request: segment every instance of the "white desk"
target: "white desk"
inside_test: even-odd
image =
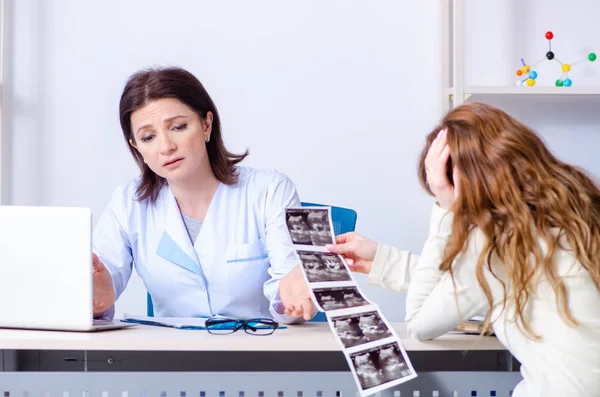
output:
[[[171,328],[140,325],[128,328],[98,332],[70,332],[0,329],[0,351],[3,351],[4,371],[206,371],[210,370],[229,371],[347,371],[347,364],[341,350],[341,346],[326,323],[307,323],[277,330],[270,336],[257,336],[246,334],[243,330],[227,335],[212,335],[203,330],[180,330]],[[495,337],[457,334],[449,334],[432,341],[418,341],[408,336],[404,323],[393,324],[417,371],[512,371],[512,360],[502,345]]]
[[[276,352],[309,351],[329,352],[342,350],[327,323],[307,323],[277,330],[274,334],[267,336],[258,336],[248,335],[242,330],[229,335],[212,335],[205,331],[197,330],[181,330],[169,328],[139,325],[131,328],[90,333],[0,329],[0,349],[9,350],[99,350],[122,351],[268,351]],[[482,337],[471,335],[449,334],[432,341],[418,341],[408,336],[404,324],[400,323],[392,324],[407,351],[434,351],[505,350],[504,346],[494,337]]]
[[[8,390],[20,390],[25,385],[45,391],[51,390],[59,396],[68,384],[74,393],[92,389],[97,397],[102,390],[113,390],[112,395],[121,395],[123,390],[129,390],[131,396],[140,396],[140,390],[153,390],[154,395],[163,390],[187,391],[189,396],[199,396],[198,391],[210,388],[209,397],[221,396],[217,390],[228,390],[227,396],[238,396],[240,390],[246,390],[247,396],[258,396],[256,390],[267,390],[269,396],[275,396],[280,390],[286,390],[286,396],[295,395],[298,390],[303,390],[306,396],[318,396],[314,390],[323,390],[322,396],[336,396],[336,390],[343,390],[343,395],[354,396],[355,387],[339,343],[326,323],[307,323],[278,330],[271,336],[253,336],[241,331],[228,335],[210,335],[206,331],[184,330],[139,325],[131,328],[90,333],[0,329],[0,349],[3,365],[0,382]],[[478,388],[487,394],[492,385],[499,391],[513,387],[520,375],[512,371],[506,351],[496,338],[452,334],[430,341],[422,342],[409,338],[404,324],[393,324],[395,330],[402,341],[419,378],[401,387],[402,395],[412,395],[412,390],[420,390],[423,395],[431,395],[433,389],[450,395],[450,390],[463,390],[462,395]],[[451,376],[442,379],[435,371],[451,371]],[[468,377],[470,371],[477,371],[476,377]]]

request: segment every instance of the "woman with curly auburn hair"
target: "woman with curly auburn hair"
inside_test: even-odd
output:
[[[499,339],[520,362],[523,379],[515,389],[513,396],[597,396],[600,389],[600,189],[585,172],[556,158],[532,130],[500,110],[488,105],[474,103],[464,105],[450,111],[435,130],[429,134],[419,161],[418,173],[422,185],[437,201],[432,210],[429,235],[420,256],[371,241],[355,233],[339,236],[337,242],[330,250],[345,256],[355,271],[369,274],[369,282],[402,292],[407,291],[406,320],[410,333],[418,339],[432,339],[451,331],[464,321],[476,316],[485,316],[484,330],[491,325]]]

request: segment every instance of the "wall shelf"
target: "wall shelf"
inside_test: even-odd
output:
[[[508,86],[466,86],[464,89],[464,94],[469,96],[477,94],[494,95],[567,95],[600,95],[600,86],[559,87],[549,86],[530,87]]]
[[[600,98],[600,86],[572,86],[568,87],[542,86],[469,86],[465,84],[465,34],[464,30],[465,18],[465,0],[441,0],[442,6],[442,19],[441,23],[442,31],[442,58],[443,62],[442,77],[443,113],[466,102],[473,96],[505,97],[512,96],[516,98],[551,98],[569,100],[573,100],[577,98],[594,99]]]

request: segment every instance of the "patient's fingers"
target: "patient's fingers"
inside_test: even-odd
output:
[[[434,167],[438,157],[447,142],[446,130],[444,129],[440,131],[435,139],[432,143],[429,149],[425,159],[425,164],[428,171]]]
[[[354,254],[355,249],[354,244],[348,243],[339,243],[335,245],[329,245],[331,244],[326,245],[326,249],[331,252],[334,253],[342,255]]]
[[[448,145],[446,144],[443,148],[439,155],[438,160],[436,164],[436,177],[445,182],[450,183],[448,179],[446,169],[447,171],[447,164],[450,157],[450,150]]]
[[[343,244],[349,242],[351,238],[352,232],[347,233],[341,234],[336,236],[336,244]]]

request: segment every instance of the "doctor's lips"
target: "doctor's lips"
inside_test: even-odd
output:
[[[162,166],[165,167],[173,167],[178,165],[184,158],[175,158],[165,162]]]

